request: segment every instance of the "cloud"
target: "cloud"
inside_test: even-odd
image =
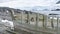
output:
[[[0,4],[1,7],[5,6],[6,7],[10,7],[15,8],[20,7],[24,7],[37,6],[51,6],[55,5],[55,4],[57,0],[17,0],[13,1],[1,3]]]
[[[12,1],[16,1],[14,0],[0,0],[0,3],[8,2]]]

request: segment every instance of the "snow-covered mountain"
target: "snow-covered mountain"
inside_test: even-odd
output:
[[[32,7],[31,11],[49,11],[50,9],[50,7],[46,6],[34,6],[36,7]]]
[[[19,9],[30,11],[49,11],[53,10],[60,9],[60,6],[36,6],[32,7],[20,7]]]

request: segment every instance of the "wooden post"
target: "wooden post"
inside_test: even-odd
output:
[[[38,34],[37,30],[38,28],[38,15],[40,14],[36,13],[36,34]]]
[[[23,12],[22,10],[21,12],[21,23],[22,25],[22,20],[23,14],[22,16]]]
[[[44,27],[46,28],[48,20],[48,16],[46,14],[44,17]]]
[[[51,27],[54,28],[53,19],[55,17],[52,17],[51,22]]]
[[[30,12],[28,12],[28,22],[30,25]]]
[[[44,14],[43,17],[43,28],[45,26],[44,23]]]
[[[23,23],[23,10],[21,13],[21,23]]]
[[[39,22],[38,17],[39,14],[37,12],[36,17],[36,26],[38,26],[38,20]]]
[[[14,15],[14,11],[13,10],[9,10],[10,14],[11,12],[12,21],[15,20]]]
[[[59,17],[57,17],[57,34],[59,33],[58,29]]]

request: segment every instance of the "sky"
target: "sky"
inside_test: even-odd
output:
[[[56,6],[56,2],[60,0],[0,0],[0,7],[10,7],[14,8],[21,7],[27,7],[40,6]]]
[[[16,0],[0,0],[0,3],[7,2],[14,1]]]

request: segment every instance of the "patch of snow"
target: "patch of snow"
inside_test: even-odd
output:
[[[10,29],[14,29],[14,26],[12,21],[4,20],[0,21],[3,22],[5,26],[10,27],[12,28]]]

